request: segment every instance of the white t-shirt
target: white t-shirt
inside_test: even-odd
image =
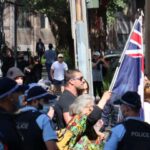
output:
[[[66,63],[64,62],[60,63],[57,61],[56,61],[52,64],[51,69],[54,70],[54,79],[59,81],[64,80],[64,75],[65,71],[69,70],[68,69],[68,67]]]

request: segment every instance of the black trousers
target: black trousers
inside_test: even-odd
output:
[[[103,85],[102,81],[95,81],[94,80],[93,85],[94,94],[95,98],[98,93],[99,97],[101,97],[103,92]]]

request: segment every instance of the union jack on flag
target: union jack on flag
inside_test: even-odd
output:
[[[119,62],[120,64],[120,66],[118,66],[114,75],[114,77],[111,84],[111,89],[113,93],[112,100],[113,98],[113,102],[116,98],[120,98],[125,92],[130,91],[134,91],[139,92],[140,95],[143,94],[143,85],[141,86],[140,84],[144,82],[142,82],[144,78],[143,76],[144,70],[144,61],[143,48],[142,29],[141,19],[142,18],[136,19],[129,37],[127,41],[122,55]]]

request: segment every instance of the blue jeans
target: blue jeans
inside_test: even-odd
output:
[[[48,76],[48,78],[51,82],[52,81],[51,74],[50,76],[50,71],[52,63],[51,64],[45,63],[46,68]]]

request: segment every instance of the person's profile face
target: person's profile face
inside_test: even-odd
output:
[[[16,93],[13,93],[9,96],[10,100],[10,104],[11,110],[9,111],[14,112],[18,109],[19,106],[19,103],[18,98],[20,94],[19,92],[14,92]]]
[[[128,111],[127,110],[128,106],[124,104],[121,104],[120,107],[123,118],[126,118],[127,116]]]
[[[23,83],[23,77],[19,77],[15,78],[15,80],[16,81],[18,85],[22,85]]]
[[[79,72],[75,74],[74,78],[72,78],[73,82],[74,82],[74,86],[75,86],[77,90],[83,89],[84,79],[82,73]]]
[[[95,103],[91,101],[91,102],[88,103],[84,109],[83,107],[83,112],[81,113],[88,115],[93,111],[94,104]]]
[[[84,90],[88,90],[88,86],[87,82],[84,82],[83,84],[83,88]]]
[[[100,56],[96,55],[94,55],[93,58],[94,59],[96,60],[100,58]]]
[[[83,82],[83,86],[79,87],[81,88],[81,93],[84,94],[88,94],[89,92],[89,88],[88,84],[84,79]]]

